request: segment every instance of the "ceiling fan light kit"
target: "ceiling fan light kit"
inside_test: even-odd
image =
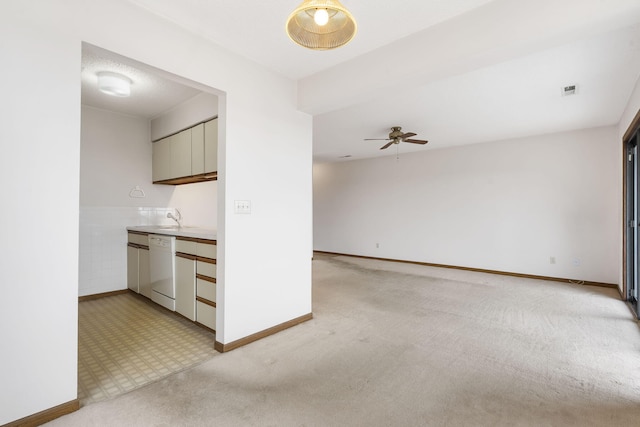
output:
[[[426,140],[410,139],[418,134],[411,132],[403,133],[400,126],[393,126],[389,134],[388,138],[381,139],[377,138],[372,139],[368,138],[364,140],[375,140],[390,141],[379,149],[384,150],[389,147],[393,144],[398,144],[401,142],[405,142],[423,145],[429,142]]]
[[[304,0],[289,16],[286,23],[286,32],[290,39],[299,45],[312,50],[328,50],[340,47],[352,40],[357,31],[357,24],[351,13],[337,0]]]

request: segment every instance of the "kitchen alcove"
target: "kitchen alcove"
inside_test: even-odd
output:
[[[217,128],[220,97],[225,95],[217,90],[85,43],[82,50],[81,147],[79,249],[79,296],[81,301],[103,296],[127,292],[127,226],[163,224],[173,222],[165,216],[179,207],[187,224],[217,229],[218,194],[217,169],[210,171],[212,162],[217,163]],[[189,155],[200,178],[186,185],[158,185],[152,183],[152,142],[196,125],[203,126],[215,117],[215,129],[209,125],[209,135],[215,134],[215,152],[210,140],[206,153],[204,138],[202,144],[203,156]],[[95,73],[109,67],[116,67],[121,74],[129,73],[133,83],[130,97],[116,99],[100,93],[95,89]],[[130,197],[131,188],[140,188],[144,197]],[[210,334],[210,347],[213,351],[215,335]],[[203,171],[198,171],[198,162],[202,162]],[[79,364],[87,358],[79,354]],[[208,166],[206,177],[204,167],[206,161]]]

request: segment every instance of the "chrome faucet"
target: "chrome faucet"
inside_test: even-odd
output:
[[[177,222],[178,228],[181,228],[182,226],[181,224],[182,216],[179,210],[177,208],[175,209],[177,216],[177,217],[170,212],[167,213],[167,218],[170,218]]]

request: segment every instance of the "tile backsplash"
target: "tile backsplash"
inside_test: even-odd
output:
[[[127,261],[126,250],[127,236],[126,227],[138,225],[173,225],[173,220],[167,217],[167,212],[175,213],[175,208],[139,207],[80,207],[79,236],[79,296],[89,295],[125,289],[127,288]]]

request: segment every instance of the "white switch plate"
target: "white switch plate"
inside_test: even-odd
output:
[[[234,203],[234,213],[239,214],[250,214],[251,212],[251,201],[249,200],[235,200]]]

